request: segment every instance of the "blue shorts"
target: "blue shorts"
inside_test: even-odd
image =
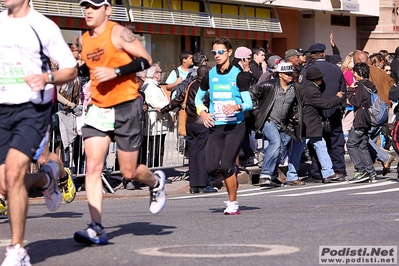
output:
[[[40,156],[46,142],[45,138],[48,134],[51,116],[51,103],[43,105],[37,105],[29,102],[15,105],[0,105],[0,165],[4,163],[8,152],[11,147],[18,150],[25,154],[34,161]]]

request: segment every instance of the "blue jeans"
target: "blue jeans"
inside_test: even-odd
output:
[[[302,154],[307,143],[310,142],[316,152],[319,163],[320,161],[322,177],[326,178],[334,174],[334,170],[332,168],[332,162],[330,157],[327,151],[327,146],[325,140],[321,137],[314,137],[306,139],[303,137],[301,142],[294,141],[293,144],[290,156],[287,175],[287,181],[294,181],[299,179],[297,173],[299,169]]]
[[[266,121],[263,128],[262,133],[264,137],[268,140],[268,146],[263,149],[262,152],[264,155],[264,157],[261,170],[260,175],[266,175],[275,176],[277,173],[277,168],[280,161],[281,154],[284,148],[289,142],[291,139],[291,137],[285,133],[279,131],[275,123],[270,121]]]
[[[384,164],[388,161],[390,154],[386,151],[377,145],[376,143],[379,136],[380,129],[377,129],[374,127],[369,130],[368,150],[369,149],[372,161],[374,162],[377,159],[379,161],[383,164]]]

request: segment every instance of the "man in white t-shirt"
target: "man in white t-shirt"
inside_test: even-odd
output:
[[[11,230],[11,244],[7,249],[6,256],[2,265],[30,265],[30,259],[24,247],[24,236],[28,203],[27,190],[34,188],[42,188],[47,207],[51,211],[55,211],[60,206],[62,195],[58,187],[59,166],[55,161],[48,161],[37,174],[26,174],[28,167],[32,161],[36,161],[46,146],[51,114],[52,96],[55,85],[60,85],[74,79],[77,74],[76,61],[64,40],[60,30],[54,22],[30,8],[28,0],[9,0],[4,2],[4,6],[8,9],[0,13],[0,65],[2,69],[0,75],[0,194],[5,195],[8,202],[8,211]],[[50,72],[49,57],[57,62],[60,69],[54,72]]]
[[[167,84],[165,89],[172,92],[172,99],[174,98],[174,94],[173,93],[177,85],[181,83],[184,79],[185,80],[192,69],[193,63],[193,55],[192,51],[184,50],[179,54],[179,58],[181,65],[171,71],[166,81],[164,82]]]

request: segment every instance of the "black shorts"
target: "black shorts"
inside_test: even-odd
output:
[[[115,114],[115,122],[113,131],[108,131],[104,132],[91,126],[85,124],[82,128],[82,133],[83,139],[98,136],[103,137],[107,135],[111,138],[112,141],[117,143],[118,149],[129,152],[139,150],[141,146],[143,136],[142,134],[143,114],[143,110],[142,103],[141,99],[137,98],[137,99],[123,103],[114,106]]]
[[[39,157],[45,146],[40,144],[47,141],[44,139],[48,134],[51,116],[51,103],[43,105],[37,105],[29,102],[15,105],[0,105],[0,164],[4,164],[9,148],[14,148],[25,154],[34,161]]]

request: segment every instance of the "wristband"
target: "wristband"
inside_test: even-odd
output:
[[[140,57],[123,66],[119,67],[120,72],[119,70],[121,76],[138,72],[142,71],[150,67],[149,63],[145,58],[141,57]]]
[[[203,111],[209,112],[208,111],[208,109],[205,105],[201,105],[197,107],[196,110],[197,113],[200,117],[200,113]]]

